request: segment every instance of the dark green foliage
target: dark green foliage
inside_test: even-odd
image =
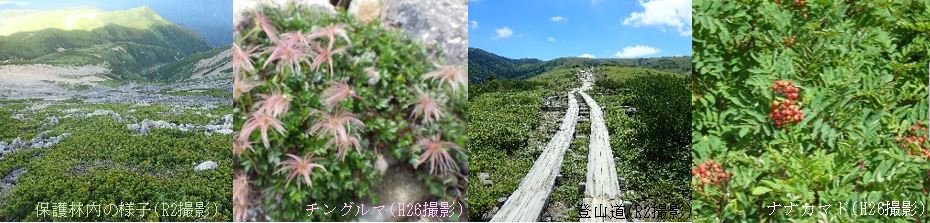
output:
[[[910,126],[927,121],[927,64],[930,59],[930,1],[806,1],[804,5],[789,1],[725,1],[702,0],[694,2],[694,61],[696,72],[692,78],[693,160],[695,165],[712,159],[734,174],[728,184],[702,187],[696,186],[692,196],[695,221],[749,221],[772,222],[797,221],[856,222],[928,222],[928,215],[909,217],[891,217],[876,215],[862,215],[831,211],[824,215],[805,216],[781,210],[773,214],[759,204],[788,204],[833,205],[833,210],[842,202],[887,202],[892,201],[929,202],[930,164],[911,147],[898,145],[896,138],[904,136]],[[778,128],[768,116],[772,102],[783,97],[773,93],[771,86],[781,80],[791,81],[801,89],[797,102],[805,114],[799,124]],[[927,143],[911,146],[926,148]]]
[[[635,202],[655,202],[659,204],[685,204],[690,202],[691,127],[689,94],[688,88],[690,77],[687,75],[640,68],[603,67],[595,69],[594,73],[605,75],[596,81],[594,92],[603,93],[595,98],[606,114],[605,120],[611,137],[611,146],[617,159],[618,174],[624,179],[623,189],[635,191],[635,195],[624,199]],[[629,106],[639,111],[627,114],[627,107],[620,106]]]
[[[512,59],[504,57],[476,48],[469,48],[469,83],[479,83],[494,79],[524,79],[539,75],[551,70],[559,68],[583,68],[597,66],[637,67],[652,68],[672,72],[691,72],[691,57],[666,57],[631,59],[597,59],[570,57],[564,58],[559,58],[548,61],[544,61],[537,59]]]

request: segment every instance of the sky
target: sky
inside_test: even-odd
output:
[[[231,44],[232,40],[232,0],[226,0],[44,0],[40,1],[30,0],[0,0],[0,10],[46,10],[65,9],[81,7],[92,7],[107,11],[121,10],[143,6],[147,6],[169,21],[195,31],[205,37],[209,43],[215,46]]]
[[[469,47],[479,48],[495,54],[511,58],[536,58],[547,60],[562,57],[630,58],[639,58],[669,56],[691,56],[691,0],[480,0],[469,0]]]

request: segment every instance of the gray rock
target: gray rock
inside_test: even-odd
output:
[[[629,107],[627,108],[626,108],[624,112],[628,115],[633,115],[638,113],[640,111],[637,108],[633,107]]]
[[[463,65],[467,62],[468,26],[468,7],[467,3],[460,0],[432,0],[428,1],[410,0],[393,0],[383,2],[381,14],[383,24],[398,27],[412,38],[427,45],[436,44],[440,45],[444,53],[445,64]]]
[[[49,132],[47,130],[36,135],[31,141],[33,143],[41,142],[43,140],[48,138],[48,136]]]
[[[46,117],[44,126],[45,125],[47,126],[52,125],[56,125],[60,122],[57,116],[48,116],[50,117]]]
[[[497,206],[502,206],[508,199],[508,197],[501,197],[499,198],[498,198],[497,202]]]
[[[493,218],[495,214],[496,213],[486,213],[482,215],[481,220],[481,221],[488,222],[493,219]]]
[[[490,179],[490,174],[488,173],[479,173],[479,177],[478,177],[481,184],[486,186],[488,185],[492,185],[493,183]]]
[[[203,162],[194,167],[195,172],[196,171],[200,171],[213,170],[218,168],[219,167],[218,164],[212,161],[206,161],[204,162]]]

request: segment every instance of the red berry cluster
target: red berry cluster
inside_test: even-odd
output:
[[[794,45],[796,41],[796,37],[792,35],[790,38],[790,40],[787,36],[783,36],[782,41],[784,45],[790,47]]]
[[[803,120],[803,112],[797,102],[799,90],[796,86],[795,88],[793,81],[789,80],[790,81],[776,81],[771,88],[775,93],[783,95],[786,99],[782,100],[775,99],[771,105],[772,112],[768,115],[773,121],[776,126],[780,128],[788,124],[796,124]]]
[[[925,144],[927,140],[927,130],[926,126],[923,121],[919,121],[910,127],[908,133],[903,137],[897,137],[896,141],[900,147],[907,149],[909,155],[914,155],[924,157],[930,159],[930,147]]]
[[[698,177],[693,179],[693,186],[696,186],[699,190],[703,189],[705,185],[721,185],[727,182],[732,177],[733,173],[731,172],[725,172],[720,165],[712,160],[708,160],[700,164],[692,170],[692,177]]]
[[[792,79],[787,81],[775,81],[771,88],[775,92],[784,95],[787,99],[792,100],[797,100],[799,92],[798,88],[794,86]],[[794,41],[794,37],[792,37],[792,42]]]

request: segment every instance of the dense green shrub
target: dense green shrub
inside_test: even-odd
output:
[[[648,203],[685,205],[690,202],[689,172],[691,160],[690,115],[691,105],[688,99],[689,76],[683,74],[666,72],[645,68],[599,67],[594,73],[604,76],[596,80],[594,92],[603,94],[594,97],[604,111],[606,124],[609,130],[611,147],[616,158],[618,173],[624,180],[623,190],[635,192],[622,199],[640,204]],[[663,216],[658,219],[675,220],[688,220]],[[635,112],[628,113],[628,109],[635,109]]]
[[[894,138],[907,136],[909,127],[927,118],[927,63],[930,59],[930,1],[727,1],[699,0],[694,3],[694,61],[696,72],[692,79],[693,122],[692,127],[694,165],[714,160],[733,178],[707,185],[696,183],[692,195],[695,221],[786,221],[793,219],[836,222],[857,221],[929,221],[927,215],[910,217],[861,216],[839,211],[840,203],[906,201],[927,203],[930,165],[916,150],[899,146]],[[795,124],[776,126],[772,104],[792,97],[773,91],[776,81],[790,81],[801,90],[795,106],[803,113],[803,119]],[[772,209],[762,204],[833,205],[828,213],[807,216],[781,209],[770,215]],[[694,182],[703,181],[707,176],[694,176]],[[916,147],[927,148],[925,141]]]
[[[8,142],[17,137],[27,141],[43,130],[48,130],[50,135],[72,134],[55,146],[43,148],[21,149],[4,156],[0,161],[0,176],[5,176],[15,170],[21,168],[27,171],[18,178],[16,185],[0,195],[0,220],[11,221],[172,221],[227,221],[232,219],[231,185],[230,176],[232,172],[231,143],[228,135],[183,132],[176,130],[156,129],[146,135],[134,133],[127,129],[128,120],[117,121],[107,116],[97,116],[86,118],[64,118],[63,110],[78,109],[84,112],[91,112],[97,109],[110,109],[124,115],[130,114],[150,119],[167,120],[178,123],[208,123],[216,120],[186,111],[181,114],[165,115],[170,109],[166,106],[130,106],[118,104],[81,104],[61,103],[31,113],[22,111],[32,102],[16,101],[0,101],[0,120],[5,120],[12,113],[26,113],[27,120],[11,120],[15,125],[0,125],[0,141]],[[161,212],[151,212],[145,216],[135,215],[128,217],[111,214],[97,217],[95,213],[88,216],[56,218],[36,215],[38,202],[116,205],[126,202],[135,204],[146,202],[153,206],[157,203],[204,202],[211,206],[205,218],[160,216]],[[193,171],[194,165],[207,160],[215,161],[220,166],[216,171]],[[44,121],[46,116],[57,116],[62,120],[58,125],[50,126]],[[228,114],[232,108],[226,107],[204,112],[214,114]]]

